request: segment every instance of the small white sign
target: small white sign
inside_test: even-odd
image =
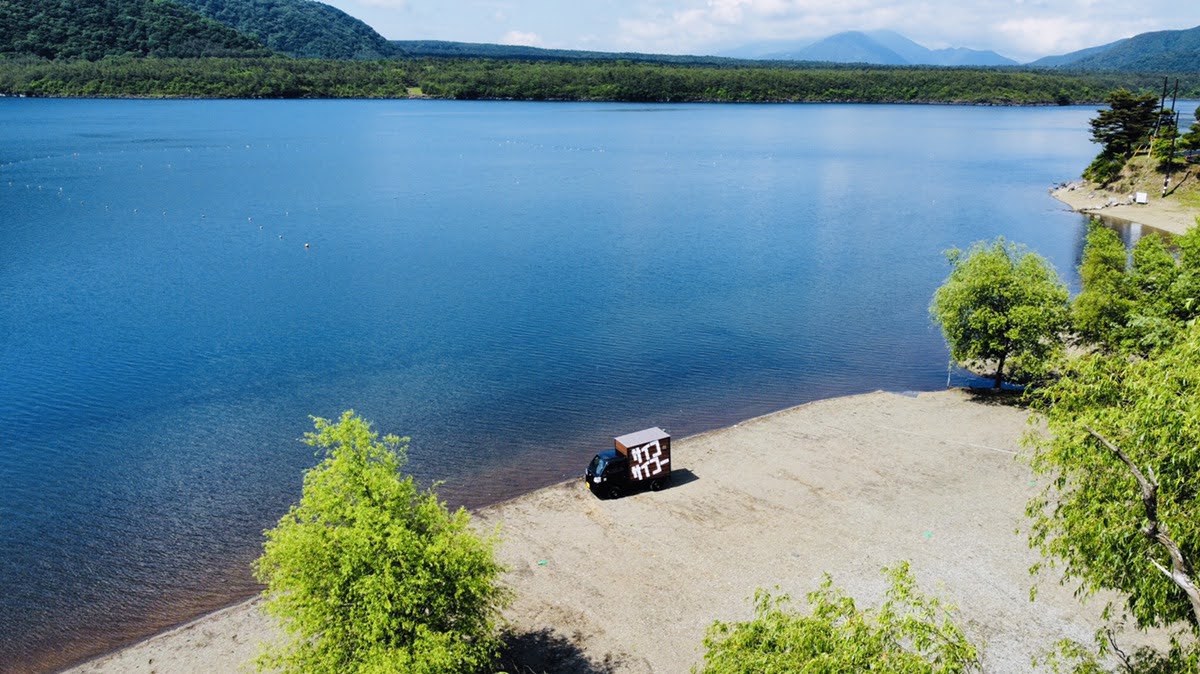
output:
[[[1148,204],[1148,197],[1147,193],[1143,192],[1135,192],[1135,199],[1136,203],[1141,204]]]

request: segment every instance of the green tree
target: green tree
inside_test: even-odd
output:
[[[1147,357],[1173,344],[1189,322],[1200,316],[1200,227],[1192,228],[1188,232],[1169,241],[1159,236],[1149,235],[1142,237],[1129,255],[1114,232],[1094,224],[1089,234],[1080,270],[1082,289],[1072,305],[1073,324],[1079,338],[1085,343],[1099,347],[1108,352]],[[1125,263],[1131,257],[1132,265]]]
[[[1180,331],[1182,324],[1177,318],[1177,313],[1171,291],[1179,275],[1177,261],[1162,236],[1143,236],[1133,248],[1130,278],[1134,293],[1134,305],[1128,320],[1128,328],[1134,353],[1149,354],[1162,346],[1169,344]]]
[[[1090,120],[1092,142],[1102,145],[1102,151],[1084,173],[1085,178],[1104,184],[1112,181],[1141,144],[1149,140],[1157,118],[1158,97],[1151,93],[1137,95],[1122,87],[1108,95],[1105,100],[1110,109],[1098,111],[1096,118]]]
[[[348,411],[336,422],[314,417],[315,431],[305,435],[305,442],[324,451],[324,460],[305,474],[302,498],[266,535],[263,554],[255,565],[256,577],[266,585],[266,611],[280,619],[291,640],[263,653],[258,666],[288,672],[342,673],[409,672],[425,674],[477,671],[495,659],[499,645],[496,629],[498,611],[509,595],[497,582],[502,569],[493,557],[494,539],[483,539],[472,530],[465,510],[450,512],[432,490],[418,491],[411,476],[401,476],[408,439],[389,435],[381,440],[365,421]]]
[[[1192,323],[1173,344],[1147,359],[1092,354],[1072,360],[1061,378],[1035,396],[1035,408],[1045,417],[1047,434],[1033,437],[1032,467],[1050,480],[1045,488],[1026,508],[1032,523],[1029,542],[1054,566],[1060,568],[1064,582],[1077,582],[1083,595],[1111,589],[1125,593],[1124,610],[1143,628],[1165,626],[1178,629],[1171,651],[1163,656],[1174,665],[1161,671],[1200,671],[1200,597],[1195,566],[1200,557],[1200,397],[1200,323]],[[1109,615],[1114,607],[1111,602],[1104,612]]]
[[[1184,234],[1175,238],[1173,242],[1178,250],[1178,271],[1173,280],[1170,291],[1176,319],[1185,322],[1200,316],[1200,217],[1197,223]]]
[[[1044,373],[1047,363],[1062,347],[1060,335],[1068,324],[1068,293],[1052,266],[1038,255],[1000,238],[990,244],[979,242],[966,252],[956,249],[946,252],[953,269],[944,284],[935,292],[930,310],[934,319],[941,327],[955,361],[966,366],[984,368],[994,362],[994,386],[999,389],[1004,378],[1026,380]]]
[[[1072,303],[1071,309],[1073,326],[1078,336],[1085,342],[1098,345],[1110,351],[1120,351],[1124,343],[1129,317],[1134,305],[1133,289],[1127,273],[1128,251],[1116,232],[1093,220],[1089,227],[1082,261],[1080,266],[1081,290]]]
[[[700,674],[835,674],[870,671],[885,674],[952,674],[981,671],[977,650],[954,622],[954,609],[935,597],[927,597],[920,593],[906,561],[892,569],[883,569],[892,583],[883,604],[877,609],[859,609],[852,599],[834,587],[828,574],[819,589],[807,595],[812,613],[803,616],[792,609],[787,595],[776,597],[761,589],[756,593],[754,619],[738,623],[714,622],[704,639],[706,653]]]
[[[1180,135],[1175,110],[1165,109],[1159,115],[1158,125],[1152,144],[1152,156],[1159,161],[1159,169],[1164,172],[1170,167],[1178,168],[1181,163],[1174,154],[1179,148],[1179,141]]]
[[[1200,149],[1200,107],[1198,107],[1194,114],[1195,120],[1190,127],[1189,131],[1183,134],[1180,139],[1179,148],[1187,150],[1195,150]]]
[[[1091,140],[1102,145],[1102,153],[1128,158],[1147,140],[1154,128],[1158,113],[1158,98],[1152,93],[1137,95],[1124,88],[1112,92],[1104,101],[1109,105],[1109,110],[1100,110],[1095,118],[1089,122],[1092,131]]]

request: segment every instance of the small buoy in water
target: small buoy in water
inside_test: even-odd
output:
[[[304,246],[306,249],[310,248],[310,244],[309,243],[305,243]]]
[[[281,240],[284,238],[282,237],[284,236],[280,235],[277,237]]]

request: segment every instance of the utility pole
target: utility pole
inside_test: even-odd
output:
[[[1154,128],[1148,150],[1148,157],[1152,154],[1153,146],[1159,132],[1163,115],[1165,112],[1165,101],[1168,89],[1169,76],[1164,76],[1163,90],[1160,99],[1160,111],[1156,116]]]
[[[1172,106],[1171,110],[1174,112],[1176,104],[1179,85],[1179,80],[1177,79],[1175,83],[1174,89],[1172,95]],[[1176,125],[1175,125],[1178,130],[1178,114],[1176,114]]]
[[[1167,167],[1162,190],[1162,197],[1165,198],[1169,187],[1171,175],[1173,167],[1176,140],[1178,136],[1179,113],[1175,111],[1179,83],[1178,78],[1175,83],[1174,91],[1172,95],[1172,106],[1171,110],[1174,115],[1173,120],[1173,125],[1174,133],[1172,134],[1170,151],[1167,157]]]
[[[1173,135],[1171,142],[1170,154],[1168,156],[1167,172],[1165,177],[1162,195],[1163,199],[1166,196],[1169,184],[1174,161],[1176,141],[1179,133]],[[1175,112],[1175,129],[1178,130],[1179,118],[1180,113]]]

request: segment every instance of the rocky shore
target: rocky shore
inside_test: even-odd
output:
[[[1077,181],[1062,184],[1051,189],[1051,194],[1077,212],[1142,225],[1174,234],[1182,234],[1195,225],[1200,212],[1200,208],[1190,207],[1173,198],[1162,198],[1161,193],[1142,192],[1145,198],[1144,203],[1137,193],[1118,193]]]

